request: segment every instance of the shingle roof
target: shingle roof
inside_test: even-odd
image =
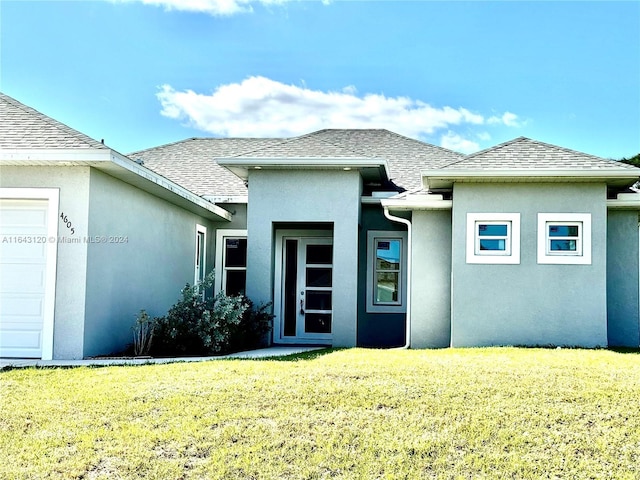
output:
[[[501,170],[562,169],[577,170],[628,169],[635,169],[635,167],[618,162],[523,137],[515,139],[467,156],[460,160],[444,166],[447,170]]]
[[[0,148],[5,149],[67,149],[90,148],[107,149],[105,145],[33,109],[4,94],[0,93]]]
[[[402,136],[386,130],[377,129],[363,130],[349,130],[327,129],[292,138],[195,138],[129,154],[129,158],[143,160],[145,166],[170,179],[199,195],[246,195],[247,190],[243,182],[228,170],[215,162],[215,158],[243,157],[248,158],[375,158],[388,160],[390,178],[397,185],[405,189],[415,189],[421,186],[420,171],[427,168],[436,168],[461,158],[461,154]]]
[[[367,156],[386,159],[388,161],[390,178],[397,185],[402,187],[406,190],[414,190],[422,187],[421,170],[435,169],[463,158],[463,154],[414,139],[383,129],[326,129],[311,134],[328,142],[333,143],[356,150],[366,151]]]
[[[191,138],[185,140],[128,154],[128,157],[134,160],[143,160],[144,166],[169,179],[200,196],[207,195],[227,196],[246,195],[247,191],[242,180],[225,168],[217,164],[214,159],[234,156],[246,151],[250,151],[270,145],[280,143],[283,139],[268,138]]]
[[[420,170],[438,168],[462,157],[459,153],[406,137],[384,129],[325,129],[281,142],[275,145],[266,147],[254,152],[246,152],[238,156],[249,158],[349,158],[359,157],[384,159],[388,162],[390,179],[397,185],[407,190],[419,188],[421,184]]]

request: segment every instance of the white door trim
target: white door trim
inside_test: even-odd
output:
[[[48,200],[47,217],[47,230],[45,288],[43,327],[42,332],[42,360],[53,360],[54,322],[57,261],[58,228],[59,188],[0,188],[0,199]]]
[[[314,344],[331,342],[331,339],[320,339],[293,337],[285,337],[283,333],[284,325],[282,315],[284,290],[283,285],[283,246],[285,238],[333,238],[333,230],[277,230],[275,233],[275,257],[274,280],[274,314],[273,343]]]

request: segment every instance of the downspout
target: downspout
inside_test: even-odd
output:
[[[390,214],[388,206],[383,206],[385,217],[391,221],[401,223],[407,226],[407,262],[406,301],[406,313],[405,324],[406,332],[404,345],[397,348],[402,349],[409,349],[411,342],[411,275],[412,253],[412,226],[411,221]]]

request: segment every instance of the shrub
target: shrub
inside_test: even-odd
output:
[[[141,310],[136,317],[136,321],[133,328],[133,352],[135,356],[145,356],[149,354],[153,340],[155,323],[154,322],[145,310]]]
[[[250,300],[243,296],[227,296],[222,292],[214,296],[203,295],[213,284],[213,271],[204,281],[193,286],[187,284],[181,292],[181,297],[169,310],[166,316],[154,320],[154,340],[152,351],[154,355],[211,355],[257,347],[264,337],[271,329],[271,321],[273,317],[268,311],[270,304],[260,306],[256,309]]]
[[[241,318],[241,320],[230,339],[230,348],[235,351],[246,350],[266,345],[267,340],[267,334],[271,332],[274,315],[270,313],[271,303],[261,304],[256,307],[252,301],[246,297],[242,297],[247,307]]]

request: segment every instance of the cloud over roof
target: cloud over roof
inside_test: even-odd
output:
[[[220,85],[210,94],[197,93],[192,90],[179,91],[168,85],[163,85],[157,95],[162,106],[161,115],[186,122],[191,127],[216,135],[239,137],[255,136],[260,137],[289,137],[324,128],[353,129],[384,128],[415,138],[425,139],[429,135],[440,132],[446,132],[442,138],[442,146],[459,148],[464,151],[477,151],[477,144],[448,131],[455,127],[502,124],[509,126],[518,126],[518,115],[509,112],[489,117],[471,111],[463,107],[435,107],[424,101],[403,96],[393,97],[372,93],[359,95],[354,86],[348,86],[340,91],[326,91],[314,90],[303,85],[286,84],[261,76],[251,76],[240,82]]]

